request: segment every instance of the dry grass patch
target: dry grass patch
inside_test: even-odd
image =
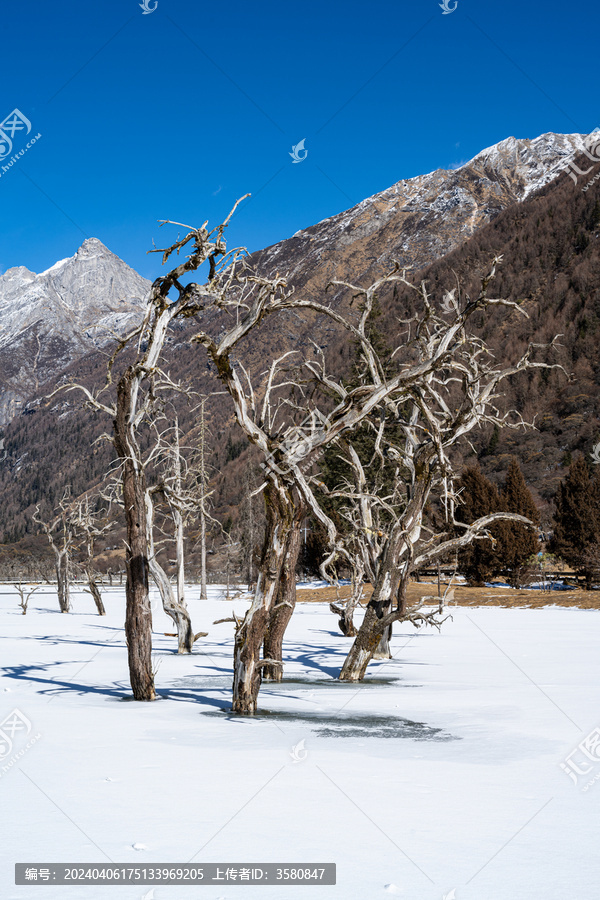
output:
[[[525,608],[539,608],[547,606],[572,607],[586,609],[600,609],[600,592],[588,592],[575,589],[568,591],[515,590],[502,588],[482,588],[457,585],[454,589],[454,598],[449,605],[468,606],[487,606]],[[339,599],[346,599],[350,597],[351,589],[348,584],[337,589],[333,587],[323,587],[312,589],[302,589],[297,592],[298,602],[333,602]],[[412,582],[408,590],[408,599],[414,602],[425,596],[437,598],[437,585]],[[372,585],[365,585],[363,603],[367,602],[372,593]]]

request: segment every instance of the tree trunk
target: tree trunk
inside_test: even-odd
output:
[[[146,518],[148,533],[149,571],[159,591],[164,611],[174,622],[177,632],[179,654],[188,654],[192,652],[194,639],[190,616],[185,604],[175,599],[169,578],[156,559],[153,534],[154,512],[151,494],[147,490],[146,495]]]
[[[200,508],[201,543],[201,577],[200,600],[207,600],[207,565],[206,542],[206,518],[204,508],[204,500],[203,498]]]
[[[177,583],[177,599],[179,606],[185,608],[185,566],[184,543],[184,533],[183,518],[179,510],[173,509],[173,517],[175,529],[176,553]]]
[[[392,626],[388,625],[381,634],[381,638],[372,658],[378,660],[387,659],[391,659],[392,655],[390,645],[390,641],[392,633]]]
[[[70,594],[70,583],[69,560],[68,550],[56,551],[56,568],[57,584],[58,602],[61,613],[68,613],[71,611]]]
[[[148,701],[156,699],[152,666],[152,617],[149,599],[149,576],[145,497],[146,493],[146,481],[139,450],[131,421],[133,372],[129,368],[119,381],[117,393],[117,415],[114,421],[115,447],[122,463],[122,476],[123,496],[127,530],[126,555],[126,613],[125,630],[128,649],[128,659],[131,684],[135,700]]]
[[[369,663],[374,658],[391,658],[389,647],[389,635],[391,627],[382,628],[381,621],[391,610],[392,599],[396,596],[401,576],[396,565],[395,554],[389,553],[382,564],[381,571],[357,635],[345,661],[339,677],[339,681],[358,682],[363,680]]]
[[[175,600],[169,579],[163,568],[158,564],[155,558],[150,559],[150,573],[159,591],[164,611],[173,621],[177,630],[178,644],[178,654],[188,654],[192,652],[194,640],[194,635],[188,610]]]
[[[339,603],[330,603],[330,611],[339,616],[338,626],[344,636],[355,637],[358,632],[353,620],[354,612],[359,603],[363,593],[364,573],[364,569],[360,561],[357,560],[352,575],[352,591],[351,596],[346,602],[344,607]]]
[[[270,482],[265,491],[265,496],[267,523],[264,547],[254,600],[235,636],[234,653],[233,712],[248,715],[256,712],[261,680],[260,652],[269,623],[269,614],[276,600],[283,561],[289,533],[292,526],[292,503],[287,490],[283,487],[279,490]]]
[[[358,682],[363,680],[369,663],[377,649],[381,640],[382,632],[377,630],[378,618],[376,607],[370,603],[367,607],[363,621],[342,668],[339,678],[340,681],[351,682]]]
[[[102,616],[106,615],[106,612],[100,591],[92,573],[87,571],[86,575],[88,583],[88,587],[95,603],[99,615]]]
[[[303,511],[301,515],[296,514],[293,525],[288,537],[282,566],[276,603],[269,616],[268,626],[264,643],[263,655],[265,659],[271,659],[282,663],[282,649],[285,632],[293,614],[296,602],[296,570],[301,544],[301,526],[304,515]],[[267,665],[263,667],[262,677],[266,681],[281,682],[283,677],[283,665]]]

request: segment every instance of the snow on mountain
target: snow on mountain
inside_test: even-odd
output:
[[[584,136],[547,133],[533,140],[508,138],[484,150],[456,169],[443,169],[401,181],[348,209],[253,255],[254,264],[266,274],[287,273],[289,282],[309,296],[322,296],[326,283],[335,278],[347,281],[365,280],[378,276],[394,261],[419,270],[457,247],[504,209],[521,200],[559,175],[568,158],[583,148]],[[87,239],[73,257],[59,261],[39,275],[19,265],[0,276],[0,389],[0,424],[5,423],[45,380],[62,372],[71,362],[113,340],[114,333],[123,333],[139,318],[150,284],[105,247],[97,238]]]
[[[253,256],[257,264],[265,273],[288,272],[292,284],[314,294],[321,293],[327,281],[336,278],[348,280],[379,274],[395,260],[408,267],[422,268],[454,249],[506,207],[521,201],[559,175],[568,158],[582,149],[585,136],[548,133],[532,140],[510,137],[484,150],[456,169],[442,169],[401,181],[361,202],[354,207],[298,232],[291,238],[271,246]]]
[[[21,266],[8,269],[0,278],[0,385],[3,389],[0,395],[0,424],[8,420],[44,380],[60,372],[75,359],[114,340],[114,335],[124,333],[140,318],[150,283],[127,265],[98,239],[90,238],[85,241],[74,256],[61,260],[38,275]]]

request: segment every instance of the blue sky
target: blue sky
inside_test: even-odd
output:
[[[97,237],[147,278],[159,274],[159,257],[145,255],[154,238],[159,247],[175,239],[175,232],[158,229],[157,220],[167,218],[188,224],[220,221],[241,194],[252,192],[230,227],[229,243],[254,250],[284,238],[404,178],[455,165],[509,135],[532,138],[543,132],[589,132],[600,123],[597,40],[600,13],[594,3],[458,0],[455,11],[444,16],[438,0],[357,3],[308,0],[212,3],[160,0],[154,12],[144,15],[138,0],[23,2],[2,8],[2,65],[0,122],[17,107],[42,137],[0,177],[0,271],[21,264],[37,272],[74,253],[87,235]],[[303,138],[308,156],[295,165],[288,152]],[[31,137],[16,133],[13,153]]]

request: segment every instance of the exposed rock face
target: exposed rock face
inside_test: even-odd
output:
[[[437,170],[429,174],[398,182],[390,188],[363,201],[353,208],[299,232],[292,237],[253,255],[256,264],[266,273],[291,273],[290,282],[313,296],[321,293],[326,283],[333,279],[352,281],[373,279],[395,260],[405,266],[420,269],[454,249],[505,208],[521,200],[559,175],[566,158],[583,147],[584,136],[548,133],[533,140],[517,140],[513,136],[485,150],[456,170]]]
[[[139,275],[94,237],[85,241],[73,257],[58,262],[43,273],[36,274],[21,266],[9,269],[0,278],[0,425],[9,420],[36,391],[38,385],[64,371],[69,364],[91,351],[114,341],[114,335],[124,333],[140,318],[150,283]]]

